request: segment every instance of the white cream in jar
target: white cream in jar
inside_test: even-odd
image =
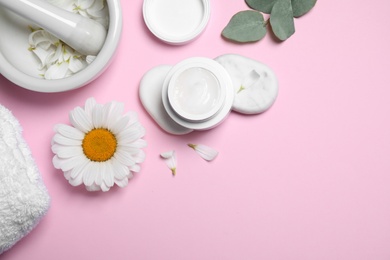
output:
[[[162,97],[164,106],[168,114],[174,121],[183,126],[191,129],[200,130],[212,128],[222,122],[230,111],[233,101],[233,86],[230,77],[224,68],[218,63],[213,60],[205,58],[190,58],[179,63],[172,68],[165,79],[163,88]]]

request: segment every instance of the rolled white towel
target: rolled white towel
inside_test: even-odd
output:
[[[29,148],[22,136],[22,129],[18,121],[8,109],[0,105],[0,254],[12,247],[16,243],[33,229],[38,224],[40,220],[46,213],[49,208],[50,202],[50,198],[47,190],[43,182],[39,171],[32,156]]]

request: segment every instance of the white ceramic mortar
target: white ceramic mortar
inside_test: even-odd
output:
[[[31,22],[7,10],[0,8],[0,30],[1,34],[0,41],[0,73],[9,80],[20,87],[39,92],[61,92],[78,88],[84,86],[97,78],[109,65],[115,53],[121,37],[122,29],[122,13],[120,4],[120,0],[107,0],[109,12],[109,26],[106,40],[101,50],[94,61],[83,70],[69,77],[63,79],[51,80],[44,79],[39,76],[40,73],[33,53],[28,50],[29,47],[28,38],[31,32],[29,28]]]

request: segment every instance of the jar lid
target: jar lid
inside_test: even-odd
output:
[[[233,84],[229,75],[222,65],[211,59],[199,57],[193,57],[185,60],[175,65],[168,73],[164,81],[162,91],[162,97],[163,105],[168,114],[175,122],[184,127],[196,130],[204,130],[212,128],[216,126],[224,120],[229,113],[233,104],[234,96]]]
[[[184,44],[189,42],[199,36],[201,32],[205,29],[210,17],[210,4],[209,0],[144,0],[143,7],[143,17],[148,28],[156,37],[169,44]]]

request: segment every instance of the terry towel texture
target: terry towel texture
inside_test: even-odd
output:
[[[37,167],[33,159],[29,148],[22,136],[22,131],[19,123],[9,110],[0,105],[0,254],[11,247],[35,227],[48,210],[50,202],[50,198]]]

